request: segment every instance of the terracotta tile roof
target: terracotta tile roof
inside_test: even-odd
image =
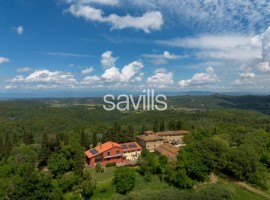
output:
[[[173,145],[166,143],[165,143],[160,146],[156,148],[155,147],[155,151],[159,152],[159,153],[168,157],[175,155],[177,155],[179,151],[179,148],[178,148]]]
[[[183,130],[178,130],[174,131],[166,131],[154,133],[159,136],[174,135],[184,135],[190,133],[189,131]]]
[[[131,143],[127,143],[119,144],[122,146],[123,152],[125,152],[135,150],[140,150],[143,148],[136,142],[129,142]]]
[[[158,140],[162,140],[164,139],[159,136],[155,134],[151,134],[149,135],[140,135],[136,137],[138,138],[145,141],[153,141]]]
[[[105,143],[104,143],[96,147],[86,151],[85,154],[88,158],[91,158],[108,150],[114,147],[118,147],[122,148],[123,147],[118,144],[119,143],[111,142],[110,141]]]

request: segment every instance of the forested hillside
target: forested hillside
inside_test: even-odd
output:
[[[143,112],[133,111],[125,112],[115,111],[107,112],[101,106],[81,100],[74,105],[70,100],[60,100],[44,99],[42,100],[17,100],[0,102],[0,183],[0,199],[126,199],[151,199],[150,196],[167,195],[167,199],[175,199],[182,195],[184,199],[239,199],[240,190],[221,184],[205,188],[193,194],[191,190],[199,184],[208,180],[210,173],[216,173],[223,177],[232,177],[238,180],[247,182],[267,192],[270,187],[270,116],[256,111],[233,109],[222,109],[222,105],[217,109],[198,109],[194,110],[182,109],[171,109],[162,112],[152,111]],[[146,130],[175,130],[186,129],[193,133],[185,138],[186,146],[180,150],[177,162],[169,162],[163,157],[144,151],[141,158],[139,167],[128,170],[117,170],[113,167],[90,169],[84,167],[85,162],[84,151],[104,141],[127,142],[134,141],[136,135],[140,134]],[[212,96],[210,97],[184,97],[185,99],[193,98],[195,102],[201,102],[203,98],[217,99],[237,105],[242,97],[228,97]],[[262,99],[253,100],[254,104],[269,106],[266,101],[267,97],[262,97]],[[175,101],[174,106],[181,102],[183,97],[174,97],[168,101]],[[128,177],[129,184],[121,184],[121,178],[116,177]],[[243,104],[243,108],[252,102],[252,97]],[[145,197],[140,191],[145,190]],[[59,106],[63,104],[70,104],[65,106]],[[51,102],[57,102],[57,106]],[[213,105],[219,104],[208,102]],[[144,188],[139,187],[144,184]],[[240,101],[244,102],[245,98]]]

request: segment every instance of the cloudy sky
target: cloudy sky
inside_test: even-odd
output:
[[[243,1],[235,0],[147,0],[61,0],[11,0],[0,2],[0,92],[20,92],[25,91],[47,93],[51,91],[88,91],[121,90],[138,91],[151,88],[169,91],[189,91],[193,90],[210,91],[232,91],[270,92],[270,2],[266,0],[247,0]]]

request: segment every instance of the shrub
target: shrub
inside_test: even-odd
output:
[[[104,166],[108,167],[111,167],[116,166],[116,163],[114,162],[112,163],[108,163]]]
[[[134,170],[131,169],[126,167],[119,167],[121,168],[117,168],[117,169],[115,172],[115,176],[113,180],[113,183],[116,187],[116,192],[121,194],[125,194],[129,192],[134,188],[135,182],[135,174]]]
[[[100,163],[97,163],[95,167],[95,171],[98,173],[101,172],[102,168]]]

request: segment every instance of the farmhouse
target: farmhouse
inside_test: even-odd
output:
[[[169,160],[176,160],[177,158],[177,156],[179,152],[179,148],[173,145],[168,143],[165,143],[160,146],[154,149],[155,153],[158,155],[163,155],[169,158],[167,159]]]
[[[135,142],[130,142],[132,143],[127,143],[121,144],[123,151],[123,158],[126,160],[132,161],[133,160],[137,160],[140,154],[141,154],[141,150],[142,148],[139,144]]]
[[[184,145],[183,143],[183,139],[185,135],[191,133],[185,130],[177,130],[175,131],[166,131],[160,132],[146,131],[145,130],[144,135],[141,135],[137,136],[137,142],[144,148],[150,151],[150,152],[154,152],[156,147],[158,147],[162,145],[164,143],[168,143],[179,146]]]
[[[185,135],[191,133],[185,130],[177,130],[175,131],[170,131],[156,132],[155,134],[163,138],[163,139],[167,139],[169,142],[169,143],[176,144],[183,144],[183,139]]]
[[[159,146],[163,144],[163,138],[155,134],[149,134],[147,135],[141,135],[137,136],[137,141],[142,147],[143,148],[144,148],[150,151],[150,152],[154,152],[154,149]]]
[[[141,152],[141,146],[135,142],[120,144],[113,142],[109,141],[89,150],[88,149],[85,153],[86,157],[86,163],[91,166],[95,166],[95,164],[100,163],[102,164],[113,163],[127,162],[128,161],[137,159]]]

